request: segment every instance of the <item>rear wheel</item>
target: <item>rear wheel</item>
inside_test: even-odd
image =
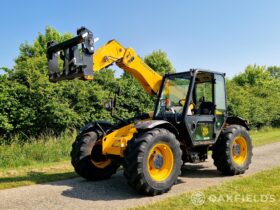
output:
[[[77,174],[88,180],[98,180],[107,179],[111,177],[116,171],[120,164],[114,160],[102,154],[102,146],[100,141],[97,141],[102,138],[97,131],[95,132],[91,131],[84,134],[79,135],[75,141],[72,146],[71,157],[71,162]]]
[[[176,139],[174,134],[165,129],[157,128],[143,133],[137,134],[132,140],[128,142],[128,146],[125,152],[124,163],[124,173],[128,180],[128,184],[142,194],[155,195],[161,194],[168,191],[176,182],[182,165],[182,153],[179,142]]]
[[[214,159],[214,163],[217,168],[221,172],[226,175],[233,175],[242,174],[248,169],[251,162],[252,156],[252,144],[251,139],[248,132],[243,126],[235,125],[230,125],[221,133],[219,138],[213,148],[212,158]]]

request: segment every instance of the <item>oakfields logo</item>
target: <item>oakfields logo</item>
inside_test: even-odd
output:
[[[276,201],[276,199],[275,195],[269,194],[263,194],[259,195],[249,194],[211,194],[207,196],[204,196],[206,195],[202,192],[198,191],[191,194],[191,202],[196,206],[200,206],[204,204],[206,202],[218,203],[219,202],[235,202],[254,203],[265,203],[269,202],[272,203]]]
[[[205,196],[203,192],[201,192],[197,191],[199,192],[194,192],[191,196],[191,201],[194,205],[199,206],[204,204],[205,200]]]

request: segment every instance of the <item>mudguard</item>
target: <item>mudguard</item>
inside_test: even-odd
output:
[[[235,124],[240,125],[244,127],[249,131],[250,129],[248,125],[247,121],[240,117],[236,116],[231,116],[226,119],[226,123],[232,125],[230,124]]]
[[[99,121],[96,121],[88,123],[79,130],[79,134],[82,134],[88,132],[88,131],[99,130],[103,133],[107,133],[105,132],[108,131],[112,126],[113,128],[113,124],[110,123],[110,122],[98,120]]]
[[[157,127],[165,128],[173,133],[177,136],[179,135],[179,133],[176,127],[167,121],[163,120],[146,120],[144,121],[140,121],[135,124],[135,128],[138,130],[150,130]]]

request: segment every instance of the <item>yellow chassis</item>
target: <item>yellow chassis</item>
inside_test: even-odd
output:
[[[105,155],[111,154],[112,155],[118,155],[122,157],[125,155],[123,153],[127,145],[127,142],[132,139],[133,135],[137,132],[137,129],[135,128],[133,123],[132,123],[116,130],[111,133],[110,133],[102,138],[102,153]]]

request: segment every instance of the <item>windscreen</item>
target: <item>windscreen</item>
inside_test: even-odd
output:
[[[157,109],[155,113],[155,117],[159,118],[163,117],[167,114],[176,114],[174,113],[182,114],[184,105],[185,105],[186,101],[187,94],[189,89],[190,81],[190,77],[189,73],[185,73],[187,74],[180,74],[169,76],[165,78],[162,90],[160,95],[159,104],[157,105]]]

